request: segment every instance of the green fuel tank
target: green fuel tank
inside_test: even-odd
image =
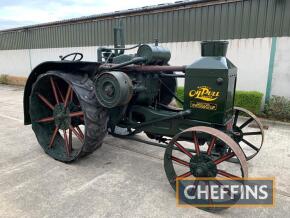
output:
[[[212,123],[220,125],[224,125],[232,118],[233,112],[234,99],[237,74],[237,68],[231,61],[226,58],[226,54],[228,45],[228,41],[205,41],[201,43],[201,58],[187,67],[185,72],[184,103],[184,109],[191,109],[192,111],[190,118],[191,119]]]

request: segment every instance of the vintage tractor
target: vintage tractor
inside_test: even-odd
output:
[[[260,151],[264,136],[262,125],[252,113],[244,109],[234,107],[234,100],[237,77],[237,69],[226,57],[228,43],[224,41],[206,41],[201,43],[201,58],[188,66],[169,66],[171,55],[169,50],[158,45],[157,40],[154,45],[140,44],[130,48],[125,48],[122,28],[114,28],[115,39],[114,48],[100,47],[97,52],[99,59],[95,62],[81,61],[84,56],[80,53],[75,53],[62,57],[60,61],[46,62],[39,65],[31,72],[26,85],[24,95],[24,113],[26,125],[32,124],[32,128],[40,145],[47,154],[57,160],[64,162],[70,162],[89,154],[99,148],[108,132],[114,136],[132,139],[153,145],[165,148],[164,161],[164,167],[166,175],[172,188],[176,190],[176,179],[191,177],[211,177],[242,178],[248,176],[247,160],[251,159]],[[177,78],[184,78],[184,101],[176,95]],[[125,54],[125,50],[136,49],[137,54]],[[182,107],[176,107],[171,105],[173,98]],[[140,133],[145,133],[148,138],[140,137]]]

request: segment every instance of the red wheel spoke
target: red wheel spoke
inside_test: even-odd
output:
[[[197,155],[201,154],[200,153],[200,150],[198,140],[196,134],[196,132],[194,132],[192,133],[193,137],[193,141],[195,145],[195,150]]]
[[[216,137],[212,137],[212,138],[209,145],[207,152],[207,155],[211,155],[212,150],[216,142]]]
[[[184,153],[191,158],[194,156],[188,151],[180,144],[178,142],[174,142],[175,145]]]
[[[37,96],[42,100],[44,104],[50,108],[52,111],[54,108],[54,106],[42,95],[38,93]]]
[[[57,92],[58,92],[61,99],[64,104],[64,102],[65,100],[63,96],[57,83],[55,83],[55,85]]]
[[[174,156],[171,156],[171,158],[172,160],[185,166],[188,166],[189,168],[189,163]]]
[[[180,179],[188,177],[192,175],[190,171],[188,172],[187,172],[181,175],[176,177],[176,178]]]
[[[46,117],[48,118],[43,118],[39,120],[35,121],[39,123],[44,123],[54,121],[54,117]]]
[[[65,99],[64,106],[67,107],[70,95],[71,95],[71,90],[72,90],[70,85],[69,84],[67,91]]]
[[[75,117],[82,116],[85,114],[81,111],[77,112],[73,112],[68,115],[71,117]]]
[[[54,131],[51,138],[50,143],[48,147],[51,148],[55,140],[55,138],[58,132],[59,128],[57,127],[55,127]]]
[[[207,183],[208,191],[208,198],[209,204],[213,204],[213,201],[211,197],[210,183],[210,181],[205,182]]]
[[[223,176],[230,178],[238,179],[242,179],[242,178],[235,175],[234,175],[222,170],[218,170],[218,174],[219,174]]]
[[[54,96],[57,104],[59,104],[59,100],[56,89],[55,84],[52,77],[50,77],[50,80],[53,91]]]
[[[198,183],[199,185],[199,180],[195,179],[193,184],[194,188],[193,186],[192,191],[190,191],[190,195],[193,196],[195,195],[197,189]]]
[[[66,130],[63,130],[65,144],[65,148],[68,156],[70,155],[69,146],[68,138],[67,135]]]
[[[192,193],[191,194],[193,197],[195,195],[199,181],[200,180],[195,179],[197,180],[194,180],[194,184],[193,184],[195,188],[194,188]]]
[[[76,130],[70,125],[69,129],[70,127],[70,131],[71,129],[72,131],[83,144],[83,139],[82,138]]]
[[[84,135],[82,131],[79,126],[76,126],[76,128],[82,138],[84,138]]]
[[[74,94],[72,90],[71,92],[70,99],[71,103],[73,100],[73,94]]]
[[[214,161],[214,162],[216,165],[233,157],[234,156],[236,155],[232,152],[229,153]]]
[[[218,180],[213,180],[213,182],[214,182],[218,185],[222,187],[225,185],[223,184]],[[231,194],[230,190],[228,188],[224,188],[224,190],[226,190],[228,195],[230,196]]]

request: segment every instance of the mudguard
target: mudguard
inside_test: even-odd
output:
[[[24,115],[24,124],[27,125],[31,124],[31,121],[29,113],[29,98],[31,93],[32,87],[34,83],[37,79],[39,75],[46,73],[47,71],[54,70],[62,71],[63,72],[75,74],[75,73],[80,74],[87,75],[92,78],[95,74],[97,70],[100,65],[100,63],[96,62],[91,62],[69,61],[50,61],[48,62],[44,62],[35,67],[30,74],[27,80],[24,91],[23,103]]]

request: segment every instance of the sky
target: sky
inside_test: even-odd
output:
[[[178,0],[148,0],[144,1],[132,0],[0,0],[0,30],[24,26],[61,20],[104,13],[141,7],[146,6],[155,5],[165,3],[172,3]]]

